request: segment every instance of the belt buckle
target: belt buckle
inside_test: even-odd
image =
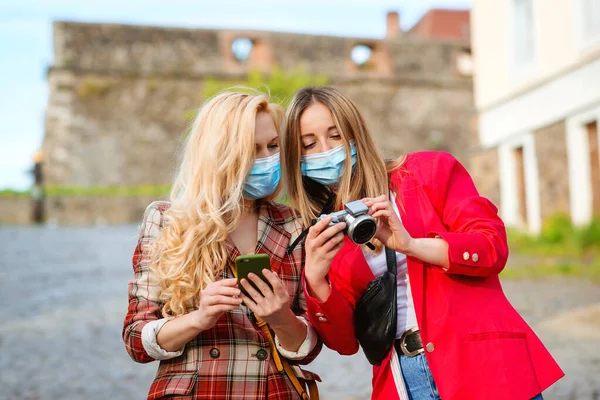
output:
[[[407,357],[412,358],[424,352],[424,349],[422,348],[416,350],[411,352],[406,348],[406,337],[413,333],[418,332],[418,328],[413,327],[404,332],[400,340],[400,346],[399,346],[403,354]]]

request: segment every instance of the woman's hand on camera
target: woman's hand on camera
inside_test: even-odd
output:
[[[379,219],[379,225],[375,237],[381,241],[385,246],[398,252],[410,255],[412,245],[414,240],[407,231],[395,211],[391,202],[385,194],[375,198],[368,198],[362,199],[363,203],[369,207],[369,214],[374,218]]]
[[[292,319],[296,319],[290,308],[290,297],[283,283],[276,273],[263,268],[263,275],[268,281],[271,287],[258,276],[253,273],[249,273],[248,278],[258,289],[257,291],[245,278],[240,282],[250,297],[247,296],[242,293],[242,298],[244,302],[255,314],[274,328],[278,326],[287,324]]]
[[[318,222],[309,229],[305,244],[306,257],[305,268],[305,277],[311,282],[315,282],[319,280],[324,280],[329,270],[332,260],[344,244],[344,230],[346,226],[346,222],[337,223],[332,226],[328,225],[332,221],[332,217],[326,217]]]
[[[239,307],[242,301],[240,296],[241,292],[237,287],[237,280],[233,278],[231,279],[225,279],[214,282],[206,286],[201,293],[199,306],[197,310],[193,312],[194,317],[197,327],[203,331],[212,328],[223,313],[233,310]]]

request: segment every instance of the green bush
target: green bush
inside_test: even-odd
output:
[[[554,244],[563,243],[573,237],[574,231],[570,218],[567,215],[559,214],[548,219],[542,228],[539,239],[543,242],[550,244]]]
[[[238,81],[221,80],[210,78],[206,81],[203,93],[204,98],[210,97],[226,89],[233,87],[245,87],[264,92],[270,93],[271,101],[275,102],[283,107],[287,107],[293,96],[298,90],[306,86],[313,85],[324,85],[329,82],[329,78],[323,74],[318,75],[307,73],[301,68],[296,68],[289,71],[285,71],[278,67],[274,67],[270,74],[266,75],[258,70],[253,70],[249,72],[245,79]]]
[[[588,249],[592,247],[600,247],[600,221],[597,219],[592,219],[591,223],[577,230],[575,234],[577,242],[582,249]]]
[[[523,254],[547,256],[579,256],[595,248],[600,250],[600,220],[594,219],[587,225],[580,227],[575,227],[571,222],[569,217],[565,215],[555,215],[547,220],[543,225],[541,232],[537,237],[518,230],[509,228],[507,231],[511,251],[515,251]]]

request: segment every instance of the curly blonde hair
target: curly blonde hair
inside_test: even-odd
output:
[[[256,92],[251,94],[227,91],[219,94],[207,101],[199,111],[186,142],[182,157],[170,195],[171,206],[165,213],[165,225],[153,247],[151,272],[156,273],[161,288],[162,312],[165,317],[178,317],[196,307],[203,288],[215,281],[226,265],[228,256],[225,242],[229,233],[235,230],[238,225],[243,206],[242,195],[245,179],[252,167],[255,157],[255,123],[258,112],[267,112],[272,115],[278,133],[283,117],[283,110],[278,106],[270,103],[267,95]]]

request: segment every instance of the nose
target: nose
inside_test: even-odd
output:
[[[321,152],[327,152],[333,148],[328,142],[328,140],[323,140],[321,143]]]
[[[258,149],[257,148],[256,155],[256,159],[265,158],[270,156],[268,149],[265,146],[264,148]]]

